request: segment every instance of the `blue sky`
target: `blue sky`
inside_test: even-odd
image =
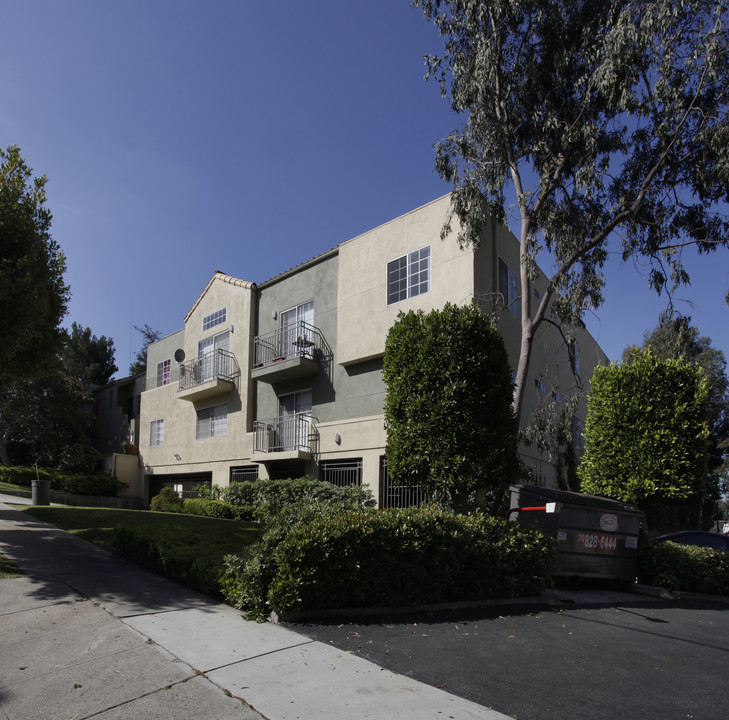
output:
[[[433,170],[433,144],[459,123],[434,83],[425,83],[423,56],[441,47],[436,32],[406,0],[258,0],[191,2],[184,0],[53,0],[0,0],[0,146],[17,144],[35,173],[48,175],[48,205],[54,215],[53,236],[66,254],[72,299],[66,325],[74,321],[114,340],[121,378],[141,341],[131,326],[148,324],[165,335],[183,327],[183,318],[216,269],[257,283],[448,192]],[[605,305],[586,323],[611,359],[618,360],[625,345],[642,342],[643,332],[654,327],[667,301],[648,290],[646,273],[611,256]],[[726,250],[688,262],[693,285],[678,292],[678,308],[729,357],[728,310],[723,298],[729,284],[729,257]]]

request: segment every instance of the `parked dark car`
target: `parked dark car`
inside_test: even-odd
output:
[[[689,545],[703,547],[707,547],[720,550],[729,551],[729,535],[724,535],[716,533],[701,531],[682,531],[655,537],[654,542],[669,541]]]

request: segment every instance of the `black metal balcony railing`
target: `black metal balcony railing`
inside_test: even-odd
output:
[[[187,390],[203,384],[210,381],[219,379],[232,382],[240,375],[239,365],[234,355],[226,350],[218,349],[202,356],[180,364],[179,391]]]
[[[265,335],[254,337],[254,368],[265,367],[292,358],[303,357],[313,359],[327,357],[332,353],[320,330],[312,325],[303,321],[299,321],[285,326]]]
[[[318,433],[314,424],[317,420],[309,413],[295,413],[294,415],[278,417],[268,420],[254,422],[254,452],[287,452],[296,451],[315,452]]]

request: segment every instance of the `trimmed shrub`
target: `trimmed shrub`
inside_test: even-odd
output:
[[[252,511],[250,508],[236,506],[219,500],[202,498],[192,498],[183,500],[182,511],[186,514],[196,515],[222,519],[251,520],[253,516]]]
[[[639,558],[639,579],[641,583],[661,587],[666,589],[707,594],[729,595],[729,553],[721,550],[685,545],[668,541],[642,543]]]
[[[32,481],[36,480],[36,468],[25,466],[0,466],[0,481],[22,486],[31,487]],[[52,480],[52,471],[45,468],[38,468],[38,476],[42,480]]]
[[[361,510],[350,512],[310,504],[299,519],[286,528],[281,523],[268,530],[252,556],[227,556],[222,589],[229,602],[259,618],[276,611],[375,606],[405,606],[442,602],[537,595],[550,585],[556,559],[555,542],[537,531],[484,515],[462,516],[430,507],[402,510]]]
[[[175,540],[165,541],[148,536],[138,528],[116,526],[114,533],[114,549],[118,555],[167,578],[171,579],[213,597],[221,597],[220,582],[222,567],[219,560],[200,549],[204,544],[204,538],[200,538],[198,543],[194,533],[188,539],[188,544],[182,545]]]
[[[480,499],[492,513],[507,506],[508,486],[519,478],[518,423],[512,407],[514,387],[503,338],[490,318],[473,305],[458,306],[448,303],[442,308],[425,313],[421,310],[400,314],[388,333],[383,361],[383,378],[386,386],[385,411],[388,471],[392,482],[420,485],[431,497],[440,492],[442,502],[448,501],[461,513],[476,506],[470,501],[481,490]]]
[[[259,521],[269,523],[289,507],[309,502],[322,502],[330,506],[353,510],[362,507],[373,507],[375,503],[370,490],[359,486],[339,487],[327,482],[306,477],[295,479],[267,480],[260,479],[252,482],[242,482],[232,483],[229,487],[221,489],[221,499],[226,502],[244,508],[250,508],[253,518]]]
[[[70,494],[114,497],[128,485],[107,474],[86,474],[70,473],[39,467],[36,475],[36,467],[16,467],[0,466],[0,480],[22,486],[31,487],[32,483],[37,477],[43,480],[49,480],[53,491]]]
[[[707,421],[708,384],[700,368],[685,361],[659,358],[648,351],[634,353],[632,362],[595,368],[588,397],[585,433],[585,451],[578,470],[582,492],[599,495],[634,504],[680,502],[705,494],[707,440],[709,433]]]
[[[158,495],[154,496],[150,502],[150,510],[157,512],[183,512],[183,502],[176,491],[170,487],[163,487]]]

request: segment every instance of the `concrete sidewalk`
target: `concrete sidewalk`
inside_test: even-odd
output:
[[[101,720],[186,720],[253,720],[374,719],[421,720],[426,718],[504,720],[507,716],[382,668],[370,662],[276,625],[246,622],[238,611],[123,561],[93,545],[7,506],[5,502],[18,504],[21,499],[0,495],[0,551],[26,572],[28,577],[0,580],[0,720],[81,720],[92,717]]]

